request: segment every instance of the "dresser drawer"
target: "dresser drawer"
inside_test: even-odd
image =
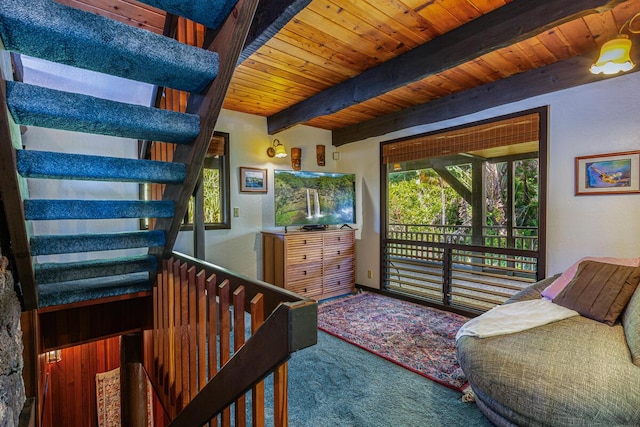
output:
[[[348,247],[354,244],[354,232],[341,232],[339,233],[331,233],[324,235],[324,243],[325,247]]]
[[[335,257],[352,256],[354,255],[354,245],[350,243],[347,244],[326,246],[325,245],[324,252],[324,259],[330,259]]]
[[[289,264],[294,264],[314,262],[321,262],[322,258],[322,238],[318,236],[303,237],[299,236],[294,236],[286,239],[286,262]]]
[[[298,294],[311,298],[314,298],[322,294],[323,290],[321,278],[316,278],[314,279],[299,280],[288,284],[286,287],[286,289]]]
[[[321,282],[322,276],[322,262],[312,262],[314,263],[295,264],[291,264],[286,268],[287,276],[287,285],[295,281],[304,280],[314,278]]]
[[[338,274],[351,271],[354,269],[354,258],[351,256],[347,257],[337,257],[329,259],[325,259],[324,264],[324,275],[329,275]]]
[[[333,294],[348,293],[353,291],[355,283],[355,275],[353,270],[345,272],[328,276],[325,276],[323,288],[323,294]]]

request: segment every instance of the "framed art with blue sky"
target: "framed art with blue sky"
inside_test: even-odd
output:
[[[615,153],[575,157],[575,195],[582,195],[640,193],[640,151],[632,151]]]

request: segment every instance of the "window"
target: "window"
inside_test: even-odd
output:
[[[198,208],[200,212],[200,217],[204,219],[205,229],[230,229],[230,198],[229,181],[230,177],[228,148],[229,144],[229,133],[214,132],[206,155],[202,172],[193,195],[190,200],[183,224],[183,229],[192,229]]]
[[[544,275],[544,232],[543,220],[545,169],[546,135],[546,108],[468,125],[383,143],[382,175],[383,201],[382,220],[385,230],[382,234],[383,261],[382,268],[383,285],[386,290],[424,299],[449,307],[469,311],[483,311],[503,302],[516,292]]]

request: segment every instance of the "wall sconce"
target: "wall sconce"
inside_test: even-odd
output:
[[[47,363],[56,363],[61,361],[61,350],[56,350],[52,351],[49,351],[45,353],[46,364]]]
[[[271,146],[267,149],[267,155],[272,158],[274,157],[279,158],[283,158],[287,156],[287,154],[284,146],[278,139],[274,139]]]
[[[626,34],[621,34],[626,25],[628,31],[633,34],[640,34],[640,30],[633,30],[631,26],[634,20],[640,16],[640,13],[637,13],[628,20],[621,26],[617,36],[613,39],[608,41],[602,45],[599,57],[595,64],[592,65],[590,69],[591,73],[596,74],[602,73],[606,75],[610,75],[631,70],[635,66],[630,57],[630,51],[632,46],[632,42]]]

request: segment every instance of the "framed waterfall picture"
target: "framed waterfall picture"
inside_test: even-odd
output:
[[[267,169],[244,167],[240,167],[240,192],[267,192]]]
[[[575,195],[625,194],[630,193],[640,193],[640,151],[623,152],[577,157],[575,159]]]

